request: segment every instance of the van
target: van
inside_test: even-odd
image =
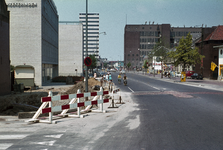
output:
[[[191,74],[192,75],[196,72],[192,71],[186,71],[186,78],[191,78]]]

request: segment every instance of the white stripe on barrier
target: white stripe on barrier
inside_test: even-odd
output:
[[[91,95],[91,93],[84,93],[84,97],[90,97]]]
[[[85,101],[85,106],[91,105],[91,101]]]
[[[98,100],[98,104],[102,104],[103,102],[103,98],[102,100]]]
[[[69,94],[69,99],[77,98],[77,95],[75,94]]]
[[[70,104],[70,109],[74,109],[77,108],[77,103],[72,103],[74,104]]]

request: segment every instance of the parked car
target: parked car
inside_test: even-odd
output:
[[[175,75],[177,77],[181,77],[181,73],[180,72],[176,72]]]
[[[196,72],[192,71],[186,71],[186,78],[191,78],[191,74],[192,75]]]
[[[197,78],[195,79],[201,79],[202,80],[203,79],[203,75],[202,74],[194,73],[195,74],[191,75],[191,78],[193,79]]]

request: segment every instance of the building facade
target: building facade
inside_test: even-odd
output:
[[[58,75],[58,16],[57,9],[53,1],[54,0],[6,0],[10,14],[10,52],[11,64],[15,66],[20,65],[30,65],[34,67],[35,71],[35,83],[38,87],[50,80],[54,77]]]
[[[95,55],[96,58],[99,58],[99,13],[88,13],[88,56],[91,55]],[[79,21],[83,23],[84,40],[84,59],[86,56],[86,13],[79,13]]]
[[[124,60],[125,66],[129,63],[131,63],[131,67],[134,68],[141,68],[147,55],[148,55],[150,51],[152,51],[156,43],[162,40],[163,43],[166,48],[172,48],[178,44],[179,40],[182,36],[186,37],[186,36],[189,32],[192,34],[201,34],[201,28],[191,27],[173,27],[172,28],[170,24],[146,24],[142,25],[126,25],[125,27],[124,44]]]
[[[203,28],[202,32],[203,34],[202,38],[194,45],[199,48],[199,52],[200,54],[205,56],[205,58],[203,58],[203,63],[195,65],[195,72],[200,73],[202,73],[205,78],[214,79],[218,79],[221,75],[222,73],[220,67],[221,69],[223,65],[221,64],[218,68],[217,66],[213,72],[211,69],[211,62],[213,62],[218,65],[219,63],[223,63],[221,62],[219,62],[219,58],[222,58],[222,53],[219,52],[217,46],[219,46],[223,44],[223,26],[221,25],[217,26],[213,26],[212,28]],[[220,76],[219,74],[220,72]]]
[[[83,75],[83,26],[81,22],[68,22],[64,21],[59,23],[59,75],[62,76],[79,76]]]
[[[10,94],[11,90],[10,72],[10,59],[9,42],[9,12],[7,11],[7,7],[5,1],[3,0],[3,1],[1,0],[0,3],[0,86],[0,95],[3,95]]]

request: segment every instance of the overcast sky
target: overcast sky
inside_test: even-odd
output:
[[[107,35],[100,34],[99,55],[104,58],[108,58],[110,60],[124,60],[124,28],[126,24],[144,24],[149,21],[160,24],[168,23],[173,27],[182,27],[185,25],[186,27],[195,26],[207,25],[208,27],[220,25],[223,25],[223,0],[88,0],[88,12],[94,12],[99,13],[99,32],[106,32]],[[54,0],[56,5],[59,16],[59,21],[79,21],[79,12],[86,12],[86,0]]]

